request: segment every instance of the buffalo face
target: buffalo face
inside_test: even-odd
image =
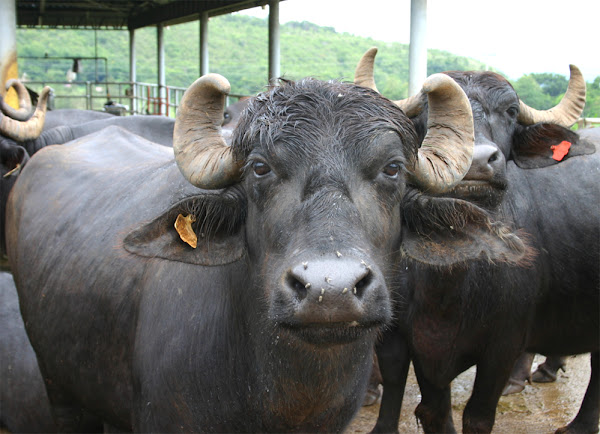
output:
[[[342,84],[325,87],[312,79],[293,84],[288,84],[268,95],[259,97],[251,104],[236,133],[233,145],[247,154],[242,183],[248,202],[247,237],[250,260],[265,278],[257,279],[268,304],[268,316],[281,327],[310,342],[343,342],[357,337],[390,319],[390,302],[386,283],[400,242],[400,203],[406,182],[405,165],[414,155],[406,156],[407,149],[415,149],[416,137],[407,119],[399,116],[397,108],[383,98],[377,105],[372,103],[373,95]]]
[[[496,209],[502,201],[507,187],[506,170],[506,164],[510,156],[513,137],[518,127],[517,117],[519,112],[519,100],[516,93],[507,81],[497,74],[490,72],[450,72],[446,73],[459,84],[469,99],[472,108],[475,133],[475,143],[471,167],[461,182],[452,190],[445,195],[449,197],[466,200],[487,209]],[[425,109],[413,119],[417,130],[422,130],[427,121],[427,113]],[[494,98],[490,98],[490,89],[493,89]],[[425,108],[428,102],[422,101]]]
[[[228,84],[221,76],[209,75],[198,80],[185,94],[175,127],[174,150],[180,170],[191,183],[202,188],[217,189],[225,187],[239,197],[240,207],[244,207],[244,240],[255,297],[262,302],[266,320],[281,333],[297,342],[316,344],[333,344],[349,342],[368,335],[391,319],[391,305],[388,287],[401,251],[401,205],[407,184],[417,185],[424,190],[447,191],[461,179],[470,164],[473,135],[470,109],[462,91],[448,77],[434,76],[425,87],[433,108],[445,103],[454,115],[437,117],[442,135],[435,130],[418,150],[416,132],[408,119],[396,105],[371,90],[348,84],[307,79],[297,82],[285,82],[250,101],[233,133],[231,146],[227,146],[220,129],[224,96],[228,91]],[[459,99],[460,106],[447,103]]]
[[[447,197],[463,199],[488,209],[496,209],[502,201],[507,187],[506,170],[507,161],[513,160],[520,168],[540,168],[560,162],[553,153],[554,147],[564,141],[578,145],[578,136],[567,129],[579,118],[585,104],[585,82],[579,70],[571,64],[571,77],[568,90],[559,104],[550,110],[542,111],[533,109],[522,102],[509,82],[499,74],[487,71],[450,71],[445,73],[458,83],[467,96],[472,109],[475,134],[475,143],[472,165],[462,181],[452,191],[445,193]],[[412,120],[422,141],[428,121],[427,98],[422,93],[396,102]],[[363,57],[356,70],[355,83],[376,89],[373,77],[373,64],[377,49],[372,47]],[[582,144],[571,149],[566,158],[594,152],[593,148]]]
[[[400,203],[406,181],[405,165],[414,155],[416,136],[407,119],[398,116],[399,112],[394,105],[384,99],[373,105],[374,95],[351,86],[337,83],[326,86],[313,79],[295,83],[287,83],[251,102],[233,137],[233,146],[245,159],[241,182],[247,202],[246,236],[250,261],[259,273],[254,280],[267,305],[267,317],[289,337],[313,344],[345,343],[370,333],[390,319],[391,309],[387,283],[400,241]]]

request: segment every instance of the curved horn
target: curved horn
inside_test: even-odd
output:
[[[208,189],[219,189],[235,182],[240,178],[240,170],[244,162],[235,160],[231,148],[227,146],[225,141],[221,134],[221,126],[225,103],[225,96],[230,92],[230,84],[225,78],[217,74],[208,74],[198,79],[186,90],[176,117],[173,139],[173,147],[176,161],[181,172],[188,181],[199,188]]]
[[[434,193],[442,193],[451,189],[463,178],[471,166],[474,142],[474,132],[472,112],[470,102],[461,87],[451,78],[444,74],[434,74],[427,78],[421,92],[427,94],[429,106],[427,129],[427,134],[418,152],[418,159],[413,173],[414,179],[422,188]]]
[[[41,134],[44,124],[48,99],[52,90],[50,87],[46,86],[42,91],[39,97],[37,105],[34,113],[28,120],[24,122],[12,119],[0,112],[0,133],[9,137],[18,142],[20,142],[37,138]]]
[[[376,47],[372,47],[363,55],[359,61],[355,70],[354,81],[355,84],[360,86],[369,88],[375,91],[379,92],[375,84],[374,79],[374,60],[378,50]]]
[[[424,108],[424,105],[422,99],[422,92],[420,92],[415,95],[405,98],[407,99],[392,101],[397,105],[403,110],[407,117],[411,118],[416,116],[422,112]]]
[[[570,65],[570,78],[568,88],[560,103],[551,109],[547,110],[537,110],[528,106],[522,101],[520,101],[520,112],[517,120],[524,125],[530,125],[541,122],[557,124],[567,128],[571,127],[582,114],[586,100],[586,83],[580,70],[574,65]]]
[[[374,81],[374,60],[378,50],[376,47],[372,47],[361,57],[355,71],[354,83],[360,86],[366,87],[379,92]],[[424,107],[422,100],[422,94],[418,92],[418,94],[402,100],[392,101],[402,109],[409,118],[411,118],[421,113]]]
[[[6,90],[10,90],[10,87],[14,87],[19,100],[19,109],[15,109],[7,104],[4,100],[0,101],[0,110],[6,115],[18,121],[24,121],[28,119],[32,112],[31,100],[28,92],[24,85],[18,79],[11,79],[6,82]]]

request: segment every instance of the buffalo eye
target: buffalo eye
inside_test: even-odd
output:
[[[263,176],[267,174],[271,171],[271,169],[266,163],[258,161],[255,161],[252,165],[254,172],[258,177]]]
[[[225,112],[223,116],[224,119],[223,120],[222,125],[229,123],[231,116],[228,112]]]
[[[515,107],[511,107],[506,110],[506,111],[509,116],[513,118],[517,116],[518,112],[518,109]]]
[[[383,169],[383,173],[388,176],[393,178],[397,177],[398,174],[400,170],[400,165],[397,163],[388,163]]]

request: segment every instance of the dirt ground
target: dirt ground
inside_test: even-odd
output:
[[[501,398],[497,409],[494,433],[511,434],[521,433],[525,434],[552,433],[558,428],[567,424],[574,418],[579,408],[589,381],[590,369],[589,354],[567,358],[566,372],[559,371],[556,383],[536,383],[528,384],[523,392]],[[399,433],[419,433],[423,432],[416,422],[414,411],[420,399],[419,389],[411,367],[405,393],[399,428]],[[462,412],[470,395],[475,372],[474,366],[456,378],[452,385],[453,419],[457,429],[460,433],[462,424]],[[378,403],[368,407],[363,407],[344,434],[367,433],[374,427],[380,407]],[[545,360],[542,356],[536,356],[533,369]]]

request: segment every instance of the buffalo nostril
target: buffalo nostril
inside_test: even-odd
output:
[[[354,293],[357,297],[361,298],[363,295],[366,288],[368,288],[373,279],[373,277],[372,273],[369,269],[368,271],[356,284],[354,288]]]
[[[497,151],[493,153],[488,160],[488,164],[497,161],[499,157],[498,155],[498,151]]]
[[[293,290],[296,294],[299,300],[306,298],[308,291],[308,284],[304,283],[290,273],[286,278],[286,282],[287,286]]]

